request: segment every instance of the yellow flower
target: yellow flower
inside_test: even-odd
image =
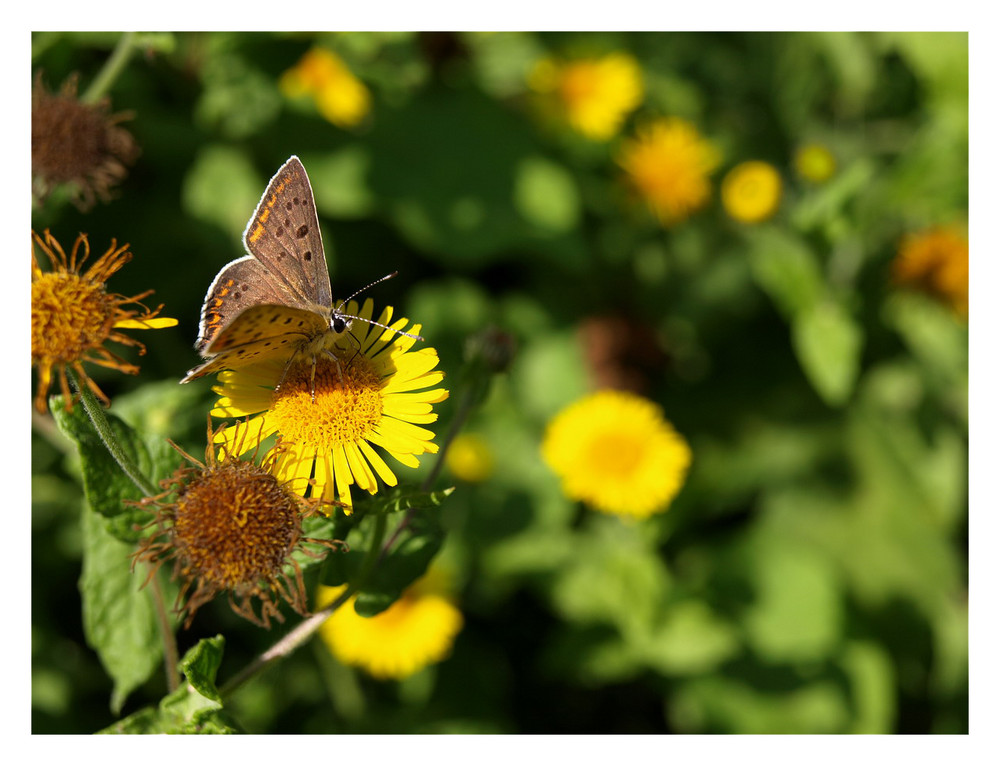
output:
[[[722,204],[729,215],[736,220],[746,223],[758,223],[771,217],[776,211],[780,202],[782,190],[782,183],[779,173],[772,165],[759,161],[747,161],[731,169],[722,182],[721,193]]]
[[[385,330],[358,319],[327,353],[293,360],[287,365],[281,360],[273,360],[218,374],[221,385],[214,388],[221,396],[211,414],[218,417],[240,417],[251,415],[251,430],[263,439],[277,433],[282,450],[275,463],[276,475],[303,495],[314,485],[313,493],[328,503],[337,500],[351,507],[350,484],[374,495],[378,489],[377,477],[390,487],[398,483],[395,474],[371,445],[378,446],[403,466],[418,467],[418,455],[438,452],[433,433],[417,425],[435,422],[432,405],[448,398],[446,389],[423,390],[442,382],[443,373],[434,369],[438,363],[438,353],[431,348],[410,351],[416,339],[393,332],[404,329],[409,321],[402,317]],[[371,320],[373,303],[368,299],[359,313],[356,301],[347,304],[345,313]],[[235,428],[222,431],[215,439],[231,445]],[[387,306],[377,321],[389,326],[393,309]],[[409,329],[410,334],[419,333],[419,324]]]
[[[711,190],[708,176],[720,162],[718,150],[700,135],[694,126],[680,118],[663,118],[639,128],[636,138],[625,141],[618,159],[633,186],[644,199],[663,225],[675,224],[685,219],[708,202]]]
[[[350,70],[342,60],[330,50],[316,47],[308,51],[295,66],[285,72],[279,82],[279,87],[290,98],[312,97],[321,115],[330,122],[341,127],[351,127],[357,125],[370,111],[370,94],[367,88]]]
[[[225,446],[217,459],[210,426],[205,464],[181,452],[192,465],[183,465],[163,485],[165,492],[136,505],[155,508],[155,533],[145,538],[134,556],[133,563],[146,563],[155,569],[169,561],[174,561],[173,577],[181,582],[176,610],[186,614],[185,627],[189,627],[197,610],[220,593],[228,592],[230,605],[237,614],[267,629],[272,617],[284,621],[277,604],[284,600],[302,615],[308,614],[301,569],[291,555],[300,551],[315,557],[305,543],[336,549],[338,542],[302,536],[302,519],[316,512],[318,503],[296,496],[270,472],[277,455],[273,453],[260,464],[236,459],[249,432],[246,424],[237,424],[238,434],[231,450]]]
[[[663,417],[660,407],[647,399],[625,391],[603,390],[587,396],[564,409],[549,424],[541,446],[543,458],[561,479],[563,491],[571,499],[582,500],[602,512],[640,519],[665,510],[682,486],[691,460],[691,452],[686,442]]]
[[[794,157],[794,165],[797,173],[803,178],[815,184],[820,184],[832,177],[836,170],[836,161],[831,152],[824,146],[820,144],[809,144],[799,148]]]
[[[154,292],[150,290],[131,297],[107,292],[105,282],[132,258],[127,244],[118,248],[114,239],[109,249],[83,274],[81,270],[90,253],[88,240],[85,234],[79,235],[68,258],[57,240],[45,229],[44,238],[32,231],[31,266],[32,270],[31,323],[32,365],[38,369],[38,387],[34,407],[44,413],[53,370],[59,371],[61,390],[68,410],[72,407],[66,371],[70,367],[76,372],[81,386],[86,385],[107,406],[111,402],[84,370],[82,363],[89,362],[135,375],[139,369],[102,346],[107,340],[137,348],[140,354],[146,353],[143,344],[115,330],[122,329],[154,329],[175,326],[177,319],[157,317],[162,306],[152,311],[138,302]],[[42,272],[35,254],[36,243],[48,258],[53,271]],[[124,308],[130,304],[138,305],[143,311]]]
[[[543,59],[534,68],[528,78],[529,86],[543,97],[553,112],[581,134],[593,140],[606,141],[617,133],[626,117],[640,104],[643,96],[643,86],[639,65],[631,55],[623,53],[612,53],[599,58],[582,59],[569,62],[560,62],[550,58]]]
[[[361,617],[355,610],[353,597],[334,612],[320,628],[320,635],[333,655],[342,663],[359,667],[374,677],[381,679],[402,679],[444,659],[448,655],[463,624],[462,612],[452,602],[440,572],[433,570],[409,587],[399,599],[383,612],[370,618]],[[320,587],[317,600],[321,606],[331,603],[346,587]]]
[[[904,237],[893,265],[893,276],[898,283],[914,286],[940,298],[951,305],[954,311],[962,317],[968,317],[969,248],[967,236],[957,227],[939,227]]]
[[[487,479],[492,475],[494,467],[494,459],[493,452],[488,442],[480,436],[472,434],[461,434],[454,439],[449,447],[445,460],[446,466],[457,479],[472,483],[481,482]]]

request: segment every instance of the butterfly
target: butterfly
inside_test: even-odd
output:
[[[272,359],[293,359],[311,355],[315,369],[315,358],[349,330],[353,319],[378,323],[341,313],[349,298],[334,308],[331,286],[311,184],[299,157],[292,155],[272,177],[242,236],[247,255],[228,263],[215,278],[206,294],[195,348],[205,361],[189,371],[180,382],[184,384],[203,376]],[[368,287],[395,276],[394,271]]]

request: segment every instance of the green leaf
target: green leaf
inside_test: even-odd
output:
[[[788,233],[772,227],[761,227],[747,233],[750,244],[750,260],[753,278],[761,289],[767,293],[780,311],[789,319],[815,305],[824,294],[826,289],[819,262],[815,254],[804,242]]]
[[[130,558],[135,546],[120,541],[108,532],[102,518],[89,510],[83,512],[83,569],[79,584],[83,605],[83,626],[88,645],[96,651],[105,669],[114,681],[111,708],[117,714],[129,693],[146,681],[157,668],[163,655],[151,591],[140,590],[146,571],[130,572]]]
[[[185,211],[194,218],[219,226],[227,235],[244,230],[249,213],[254,210],[265,183],[244,152],[229,146],[210,146],[201,150],[184,178],[182,190],[182,204]]]
[[[196,646],[189,650],[178,665],[188,681],[162,700],[157,708],[146,708],[99,732],[110,734],[157,733],[176,734],[217,734],[238,733],[238,729],[222,709],[222,703],[215,681],[216,673],[221,662],[225,639],[219,635],[213,638],[201,640]]]
[[[862,327],[838,304],[830,301],[820,303],[795,316],[792,322],[792,339],[795,352],[804,371],[815,389],[828,405],[837,406],[844,404],[852,392],[858,376],[864,337]]]
[[[524,218],[544,230],[555,232],[567,232],[578,224],[581,210],[579,193],[572,175],[565,168],[542,157],[530,157],[520,161],[516,172],[514,194],[515,205]]]
[[[113,531],[127,542],[137,540],[138,534],[127,530],[132,525],[144,525],[151,516],[147,511],[124,505],[124,499],[137,500],[144,496],[114,459],[99,436],[81,404],[77,403],[69,413],[65,408],[60,396],[51,400],[51,410],[58,426],[77,446],[80,456],[85,495],[92,510],[109,519],[120,517],[123,524],[116,524]],[[144,442],[134,430],[116,416],[108,413],[106,417],[115,439],[123,451],[151,483],[155,479],[154,465]]]
[[[423,575],[443,544],[445,533],[439,521],[439,511],[434,507],[414,507],[409,516],[404,530],[394,545],[365,582],[355,601],[355,610],[360,616],[371,617],[385,610],[401,596],[404,590]]]
[[[334,151],[326,151],[315,155],[303,154],[301,158],[308,170],[315,197],[318,211],[323,215],[336,218],[359,218],[369,215],[374,207],[374,199],[366,181],[370,160],[369,153],[362,144],[352,144]]]
[[[221,663],[225,640],[221,634],[213,638],[203,639],[188,651],[179,663],[179,669],[186,677],[189,683],[203,696],[210,700],[221,703],[221,698],[215,684],[216,675]]]

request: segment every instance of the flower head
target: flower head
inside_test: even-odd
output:
[[[72,368],[79,377],[80,385],[86,384],[107,406],[109,400],[84,370],[82,363],[89,362],[135,375],[139,369],[102,346],[108,340],[138,348],[140,354],[145,353],[145,346],[117,329],[152,329],[175,326],[177,319],[158,317],[161,306],[151,311],[138,302],[154,292],[150,290],[130,298],[107,292],[105,282],[132,258],[127,244],[118,248],[114,239],[108,250],[85,272],[81,270],[90,253],[87,235],[79,235],[68,257],[57,240],[46,229],[41,237],[32,230],[32,289],[31,324],[32,366],[37,368],[39,377],[35,407],[44,413],[53,370],[58,370],[61,390],[69,410],[72,406],[66,374],[67,368]],[[47,255],[52,271],[43,272],[34,252],[36,244]],[[141,310],[127,309],[128,304],[136,304]]]
[[[794,158],[794,166],[799,176],[815,184],[820,184],[830,179],[836,171],[836,161],[829,149],[821,144],[809,144],[798,148]]]
[[[625,141],[618,159],[631,184],[645,201],[663,225],[671,225],[684,220],[707,203],[710,196],[709,174],[718,166],[720,159],[718,150],[700,135],[694,126],[679,118],[659,119],[640,128],[635,138]]]
[[[445,460],[447,468],[457,478],[465,482],[476,483],[484,481],[493,474],[495,461],[493,450],[487,440],[480,436],[473,434],[460,434],[453,440],[448,449]]]
[[[278,453],[271,452],[260,464],[235,458],[250,432],[246,423],[239,423],[232,449],[225,445],[217,458],[210,427],[205,464],[185,455],[192,465],[182,465],[171,478],[161,482],[164,492],[137,505],[155,507],[154,534],[144,539],[132,562],[150,564],[153,571],[167,561],[174,561],[173,577],[181,581],[176,608],[186,614],[185,627],[189,627],[198,608],[225,591],[233,609],[239,615],[267,629],[272,617],[284,621],[277,605],[283,600],[300,614],[308,614],[300,566],[291,556],[296,552],[317,555],[304,547],[306,543],[335,548],[338,542],[303,537],[301,520],[315,512],[319,501],[305,499],[292,492],[271,473]]]
[[[40,75],[35,80],[32,95],[32,133],[31,137],[33,193],[41,201],[58,185],[71,184],[74,188],[74,203],[83,210],[89,209],[97,199],[108,202],[112,188],[127,176],[127,168],[138,156],[138,149],[130,133],[118,124],[130,118],[128,113],[108,114],[110,102],[106,99],[94,105],[82,104],[77,98],[77,77],[72,75],[55,95],[45,88]]]
[[[437,420],[431,406],[448,398],[447,390],[435,387],[443,378],[443,373],[434,369],[439,361],[435,349],[410,350],[415,338],[394,334],[409,322],[404,317],[391,325],[391,331],[354,319],[350,333],[338,338],[335,345],[314,358],[303,354],[287,362],[269,361],[220,374],[216,390],[221,396],[211,414],[221,417],[252,415],[251,426],[265,438],[276,433],[280,438],[281,451],[276,460],[276,474],[303,495],[312,485],[326,503],[336,498],[351,510],[351,485],[373,494],[378,491],[377,477],[391,487],[397,483],[396,475],[372,445],[379,447],[407,468],[419,466],[418,455],[438,452],[432,431],[419,427]],[[359,314],[356,302],[349,302],[345,313],[371,320],[373,302],[368,298]],[[217,441],[232,444],[235,429],[226,429],[216,436]],[[393,310],[387,306],[377,321],[389,326]],[[419,332],[417,324],[409,332]]]
[[[606,141],[617,133],[625,119],[642,101],[643,87],[639,65],[631,55],[624,53],[612,53],[601,57],[562,62],[552,58],[546,58],[537,63],[528,78],[528,85],[541,97],[543,106],[556,117],[568,123],[571,128],[592,140]]]
[[[365,85],[353,74],[340,57],[326,48],[314,47],[305,53],[298,63],[282,75],[278,86],[290,98],[312,97],[321,115],[330,122],[340,127],[351,127],[357,125],[370,111],[370,94]]]
[[[564,409],[549,424],[542,443],[542,457],[562,480],[563,491],[570,498],[584,501],[602,512],[641,519],[665,510],[683,484],[691,458],[690,449],[685,441],[663,417],[661,409],[654,403],[640,396],[622,391],[602,390],[587,396]]]
[[[949,303],[958,315],[968,317],[969,248],[967,236],[956,227],[938,227],[904,237],[893,265],[893,276],[898,283],[905,284],[921,289]]]
[[[770,164],[759,161],[747,161],[731,169],[722,182],[721,193],[722,204],[729,215],[736,220],[745,223],[758,223],[771,217],[776,211],[780,202],[782,189],[782,182],[777,170]]]
[[[331,615],[320,628],[320,635],[333,655],[343,663],[359,667],[378,679],[402,679],[444,659],[450,652],[456,637],[463,625],[462,613],[454,604],[441,572],[434,569],[413,584],[388,609],[370,618],[360,617],[353,608],[355,599],[351,598]],[[344,587],[329,588],[321,587],[319,595],[320,604],[329,604],[343,591]]]

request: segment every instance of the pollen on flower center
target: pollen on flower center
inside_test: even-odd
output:
[[[298,540],[300,529],[300,511],[294,497],[285,490],[274,476],[253,463],[233,461],[207,473],[187,486],[178,501],[174,525],[174,537],[192,572],[222,589],[255,583],[261,579],[280,573],[285,559]]]
[[[301,362],[292,368],[274,395],[272,413],[277,428],[285,439],[294,442],[315,444],[321,449],[329,449],[364,438],[379,421],[383,412],[382,381],[367,357],[358,354],[351,361],[317,358],[314,376],[311,359]]]
[[[114,318],[114,306],[103,289],[103,285],[92,282],[72,273],[50,272],[41,275],[32,285],[32,350],[34,358],[47,360],[54,363],[66,363],[80,358],[85,351],[99,346],[107,337]]]
[[[600,438],[594,440],[590,446],[588,458],[591,466],[599,468],[602,473],[619,478],[626,479],[635,473],[637,464],[644,454],[643,446],[630,434],[612,434],[603,434]]]

